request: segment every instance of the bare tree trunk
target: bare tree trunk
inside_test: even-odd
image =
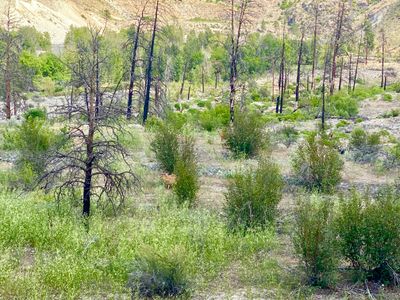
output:
[[[301,71],[302,58],[303,48],[304,32],[302,32],[301,40],[300,45],[298,59],[297,65],[297,69],[296,88],[295,94],[296,98],[296,102],[298,106],[299,99],[299,95]]]
[[[330,52],[329,49],[326,55],[324,66],[323,80],[322,89],[322,109],[321,122],[321,126],[322,130],[325,130],[325,118],[326,96],[326,78],[328,71],[328,66],[330,59]]]
[[[386,92],[387,84],[387,76],[385,76],[384,79],[384,89]]]
[[[382,49],[381,68],[381,88],[385,87],[384,86],[384,82],[385,58],[385,33],[383,29],[382,30],[382,46],[381,44]]]
[[[332,95],[334,91],[335,87],[336,71],[337,66],[336,59],[339,51],[340,45],[340,41],[342,33],[342,28],[344,15],[345,5],[344,7],[344,2],[341,3],[341,7],[339,10],[337,22],[337,27],[334,42],[333,49],[332,66],[331,79],[330,77],[331,82],[330,87],[330,94]]]
[[[313,41],[313,56],[312,71],[311,88],[314,92],[315,88],[315,72],[317,61],[317,39],[318,27],[318,23],[319,9],[318,4],[314,4],[316,5],[315,8],[314,22]]]
[[[272,99],[276,98],[275,97],[275,60],[273,60],[272,71]]]
[[[148,58],[148,63],[146,73],[145,97],[144,100],[143,121],[143,124],[145,124],[148,116],[149,107],[150,99],[150,93],[152,77],[152,66],[154,54],[155,40],[157,28],[158,15],[159,9],[159,0],[156,1],[155,14],[151,41],[150,48],[150,52]]]
[[[342,88],[343,76],[344,60],[344,59],[342,56],[341,61],[340,69],[339,84],[338,89],[340,92]]]
[[[91,205],[90,201],[91,197],[92,181],[93,174],[92,173],[94,158],[93,144],[94,140],[95,124],[95,103],[94,105],[95,99],[95,93],[93,89],[93,83],[90,88],[89,101],[88,122],[89,128],[87,137],[86,142],[86,149],[85,172],[85,176],[83,190],[83,206],[82,215],[86,217],[90,216],[90,205]]]
[[[358,70],[359,63],[361,52],[361,47],[362,37],[360,37],[360,41],[358,46],[358,50],[356,64],[354,77],[353,84],[353,92],[355,91],[356,83],[357,82]]]
[[[348,92],[350,93],[352,85],[352,55],[350,52],[349,56],[349,60],[348,73]]]
[[[190,100],[191,92],[191,84],[190,84],[188,89],[187,100]]]
[[[127,111],[126,116],[128,120],[132,118],[132,114],[133,92],[134,88],[135,77],[136,61],[137,52],[139,44],[139,39],[141,27],[141,20],[139,20],[136,31],[134,40],[134,44],[132,49],[131,58],[130,79],[129,85],[128,96]],[[143,18],[144,9],[142,12],[142,16]]]
[[[202,66],[202,91],[203,95],[205,91],[205,77],[204,70],[204,66]]]
[[[5,92],[6,100],[5,104],[6,110],[6,118],[9,119],[11,118],[11,80],[7,73],[5,81]]]
[[[182,79],[179,95],[179,102],[182,98],[183,92],[186,79],[186,76],[188,64],[187,61],[184,66],[183,74],[182,75]]]

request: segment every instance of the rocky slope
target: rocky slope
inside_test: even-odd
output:
[[[8,1],[11,1],[19,24],[35,26],[38,30],[49,32],[54,44],[62,44],[66,33],[71,25],[76,26],[84,26],[88,24],[101,25],[104,21],[103,15],[105,11],[110,12],[111,18],[108,26],[116,30],[126,26],[131,23],[138,8],[145,0],[0,0],[0,11]],[[165,10],[164,17],[164,22],[176,23],[187,29],[201,30],[208,27],[214,30],[223,30],[227,23],[223,20],[226,16],[226,1],[220,0],[163,0]],[[384,20],[385,26],[391,31],[388,35],[393,48],[398,47],[396,31],[399,27],[400,9],[399,0],[384,0],[378,1],[374,4],[368,4],[368,0],[355,0],[353,4],[356,20],[360,21],[366,14],[378,30]],[[277,28],[283,22],[279,22],[282,12],[281,8],[282,0],[256,0],[258,6],[254,11],[253,30],[260,30],[279,33]],[[295,7],[288,15],[300,12],[312,2],[312,0],[293,0]],[[340,0],[328,0],[322,2],[334,4]]]

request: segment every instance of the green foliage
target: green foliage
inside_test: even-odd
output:
[[[287,147],[289,147],[298,140],[299,132],[292,126],[284,126],[283,128],[278,131],[276,135],[277,137],[277,141],[279,141],[283,142],[286,146]]]
[[[396,273],[400,271],[400,199],[398,193],[390,189],[385,189],[380,192],[376,199],[372,199],[367,195],[362,196],[354,192],[349,199],[342,199],[339,207],[336,225],[341,247],[341,251],[344,257],[349,260],[356,269],[363,272],[367,277],[377,280],[395,283]]]
[[[343,167],[343,163],[333,141],[328,136],[323,133],[319,134],[313,131],[299,146],[292,160],[292,166],[294,174],[298,181],[309,189],[315,189],[322,192],[332,192],[341,179],[341,171]]]
[[[225,211],[228,221],[228,227],[233,230],[246,230],[252,228],[261,228],[272,224],[277,212],[277,206],[282,198],[283,179],[278,166],[270,161],[261,161],[257,169],[234,174],[228,186],[228,191],[225,196],[226,200]]]
[[[228,125],[230,119],[229,108],[227,105],[217,104],[214,108],[207,110],[204,111],[199,114],[198,121],[201,127],[206,130],[210,132]]]
[[[262,251],[269,251],[275,244],[273,231],[250,232],[245,236],[227,234],[226,225],[219,215],[208,210],[193,210],[182,207],[166,206],[162,200],[157,207],[137,206],[133,215],[131,209],[113,218],[107,218],[94,211],[89,221],[90,232],[83,226],[80,211],[69,205],[70,201],[63,201],[57,204],[52,201],[52,196],[42,193],[34,194],[6,193],[3,188],[0,193],[0,250],[1,254],[0,273],[0,298],[11,299],[49,299],[62,297],[68,299],[77,299],[92,296],[96,298],[106,295],[129,295],[130,289],[127,285],[129,274],[140,269],[132,269],[132,262],[143,259],[144,250],[159,257],[167,257],[161,264],[173,263],[184,267],[182,275],[193,283],[190,287],[197,289],[212,285],[226,268],[233,263],[246,263],[246,258]],[[178,247],[182,256],[172,256]],[[277,271],[273,270],[274,277]]]
[[[45,111],[38,109],[33,109],[28,111],[24,115],[24,121],[16,128],[5,132],[3,137],[8,150],[14,150],[18,151],[17,168],[21,175],[21,179],[24,184],[29,185],[39,176],[43,173],[45,166],[46,153],[52,149],[60,146],[63,142],[63,134],[57,134],[49,128],[46,119],[46,115]]]
[[[335,240],[335,234],[333,228],[333,215],[332,202],[326,199],[314,198],[316,199],[306,199],[300,200],[297,206],[295,217],[295,227],[293,239],[296,252],[302,263],[308,278],[308,282],[312,285],[327,287],[335,284],[336,270],[338,263],[337,247]]]
[[[199,189],[199,184],[196,158],[194,150],[194,141],[193,137],[188,136],[184,136],[180,142],[179,152],[176,159],[176,164],[174,168],[174,173],[176,176],[176,182],[174,186],[174,191],[176,195],[179,204],[187,203],[189,206],[193,206],[197,193]]]
[[[260,151],[268,146],[269,142],[268,137],[264,131],[264,126],[260,115],[256,113],[242,112],[237,112],[235,116],[233,124],[228,125],[224,130],[225,146],[237,157],[242,155],[246,157],[251,157],[257,155]]]
[[[356,98],[350,95],[345,92],[339,92],[329,97],[328,102],[328,112],[330,115],[348,118],[356,116],[358,112],[358,102]]]
[[[352,131],[350,139],[350,148],[352,151],[354,160],[361,162],[370,162],[375,160],[377,155],[380,148],[380,141],[381,137],[379,132],[369,134],[361,128],[357,127]]]
[[[184,249],[177,247],[168,253],[157,253],[151,249],[145,249],[136,260],[134,264],[134,271],[130,274],[129,283],[130,289],[131,287],[132,298],[141,297],[150,297],[152,298],[156,296],[163,297],[172,297],[180,295],[186,292],[188,288],[188,279],[186,278]]]
[[[385,93],[383,96],[383,100],[387,102],[389,102],[393,101],[393,98],[391,94]]]
[[[387,118],[398,117],[400,114],[400,109],[392,109],[391,111],[387,112],[382,115],[383,118]]]
[[[348,126],[350,123],[348,121],[344,120],[341,120],[337,123],[336,128],[340,128]]]
[[[162,169],[167,173],[172,174],[174,170],[179,146],[178,141],[178,134],[177,129],[168,123],[164,122],[157,127],[153,141],[151,143],[151,149],[155,154],[157,160],[160,164]]]
[[[388,86],[388,90],[396,92],[396,93],[400,93],[400,82],[395,82],[397,83],[394,83]]]

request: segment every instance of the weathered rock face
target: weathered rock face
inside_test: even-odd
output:
[[[49,32],[54,45],[59,45],[63,44],[65,36],[71,26],[100,25],[104,23],[104,12],[109,11],[111,18],[108,23],[109,29],[116,30],[125,27],[132,23],[139,7],[143,1],[139,0],[132,1],[128,0],[11,0],[19,24],[37,27],[38,31]],[[163,18],[168,22],[178,24],[188,29],[203,30],[207,28],[216,31],[225,30],[228,23],[223,20],[227,17],[227,4],[223,1],[191,0],[176,1],[172,0],[162,0],[167,12]],[[276,25],[283,23],[278,21],[282,13],[281,6],[281,0],[256,0],[257,7],[252,15],[254,16],[253,29],[258,30],[263,27],[262,31],[280,34],[280,30]],[[366,0],[358,0],[356,4],[355,15],[359,22],[366,14],[375,25],[386,19],[385,16],[397,8],[396,0],[383,0],[369,6]],[[302,0],[290,10],[290,23],[297,23],[308,17],[304,15],[310,14],[311,0]],[[332,4],[332,10],[336,7],[333,0],[326,0],[326,4]],[[2,0],[0,5],[1,12],[8,1]],[[148,15],[152,14],[150,5]]]

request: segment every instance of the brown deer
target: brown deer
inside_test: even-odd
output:
[[[165,187],[165,188],[170,189],[176,184],[176,175],[172,174],[163,173],[162,175],[161,173],[161,178]]]

